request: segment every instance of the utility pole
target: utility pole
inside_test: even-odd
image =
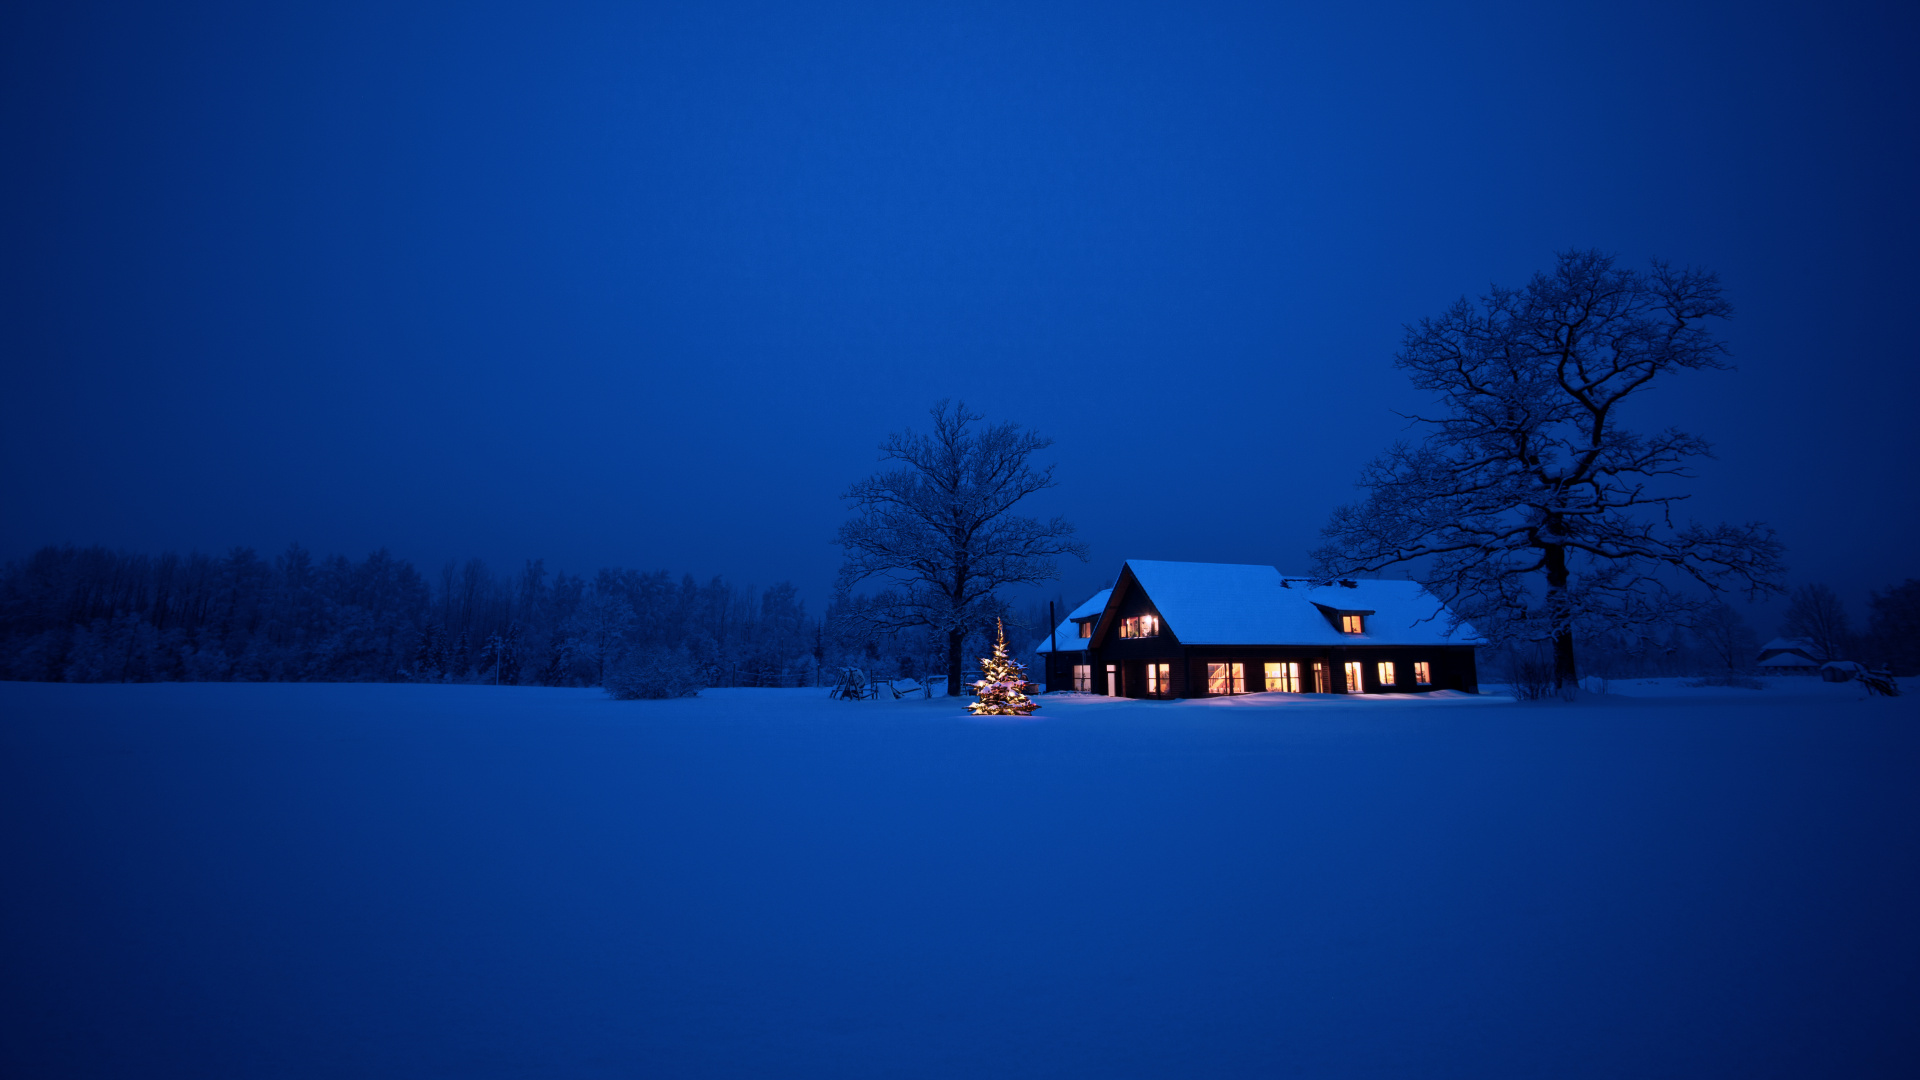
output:
[[[1050,635],[1049,652],[1043,675],[1043,693],[1050,684],[1052,671],[1057,659],[1057,620],[1055,616],[1055,605],[1053,600],[1049,600],[1049,631]]]

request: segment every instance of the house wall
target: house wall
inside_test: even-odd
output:
[[[1076,664],[1089,663],[1085,649],[1072,650],[1071,645],[1084,643],[1089,640],[1078,635],[1079,622],[1097,622],[1097,618],[1084,620],[1072,620],[1075,624],[1071,631],[1061,633],[1058,642],[1062,652],[1040,655],[1047,657],[1042,681],[1048,691],[1069,691],[1073,689],[1072,669]]]
[[[1108,647],[1091,651],[1095,692],[1105,694],[1105,666],[1111,664],[1119,666],[1124,696],[1144,697],[1146,663],[1163,662],[1170,664],[1169,697],[1198,697],[1207,696],[1207,663],[1243,662],[1248,692],[1264,691],[1264,665],[1269,662],[1299,662],[1304,691],[1312,693],[1312,665],[1317,661],[1327,664],[1334,694],[1344,692],[1344,664],[1353,660],[1363,663],[1363,693],[1418,693],[1441,689],[1478,692],[1475,650],[1469,646],[1357,646],[1341,648],[1288,646],[1182,646],[1168,633],[1155,639],[1114,640]],[[1413,664],[1420,660],[1433,665],[1433,683],[1425,687],[1414,685]],[[1383,660],[1395,663],[1397,683],[1384,688],[1379,682],[1377,664]]]
[[[1364,646],[1321,648],[1275,646],[1245,647],[1189,647],[1189,682],[1196,697],[1205,694],[1207,662],[1244,662],[1250,693],[1263,677],[1266,662],[1296,662],[1301,665],[1302,685],[1310,690],[1312,664],[1317,661],[1327,663],[1334,693],[1344,692],[1344,664],[1355,661],[1363,664],[1363,693],[1415,693],[1443,689],[1477,692],[1477,667],[1471,646]],[[1432,666],[1433,684],[1419,687],[1413,681],[1413,663],[1423,660]],[[1383,687],[1379,682],[1377,663],[1387,660],[1395,664],[1396,684]]]
[[[1064,652],[1049,654],[1041,654],[1045,659],[1044,677],[1042,681],[1048,691],[1068,691],[1073,689],[1072,670],[1074,665],[1087,662],[1085,651]]]
[[[1158,697],[1193,697],[1185,651],[1176,644],[1163,644],[1156,649],[1140,648],[1129,650],[1129,656],[1106,655],[1100,662],[1101,667],[1097,677],[1104,677],[1104,665],[1113,664],[1120,669],[1123,694],[1129,697],[1146,697],[1146,667],[1148,663],[1165,663],[1169,666],[1167,687]],[[1148,646],[1148,641],[1133,641],[1129,645]]]

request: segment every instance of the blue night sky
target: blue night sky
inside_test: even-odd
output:
[[[948,396],[1052,435],[1060,485],[1033,509],[1070,516],[1094,551],[1061,585],[1070,604],[1105,582],[1125,557],[1265,562],[1296,570],[1363,462],[1391,442],[1420,400],[1390,364],[1403,326],[1493,282],[1518,285],[1565,247],[1601,247],[1638,266],[1654,255],[1719,270],[1739,315],[1725,330],[1739,370],[1674,381],[1631,420],[1688,425],[1717,444],[1692,504],[1700,517],[1769,520],[1788,544],[1793,583],[1827,580],[1859,610],[1867,590],[1920,574],[1916,355],[1906,316],[1920,287],[1914,15],[1884,4],[1224,5],[391,4],[11,4],[0,20],[2,230],[0,559],[60,540],[146,550],[304,545],[358,556],[382,544],[429,569],[473,555],[507,571],[529,556],[577,573],[612,564],[799,584],[817,612],[836,564],[840,490],[873,468],[876,443]]]

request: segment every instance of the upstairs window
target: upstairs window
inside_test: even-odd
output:
[[[1159,619],[1153,615],[1142,615],[1124,618],[1120,625],[1120,638],[1148,638],[1157,636],[1159,632]]]
[[[1084,639],[1090,639],[1093,631],[1093,620],[1090,619],[1081,621],[1077,623],[1078,637]]]
[[[1430,663],[1422,661],[1413,663],[1415,683],[1424,686],[1432,684],[1431,669]]]
[[[1342,614],[1340,618],[1341,632],[1351,634],[1364,634],[1364,617],[1358,614]]]

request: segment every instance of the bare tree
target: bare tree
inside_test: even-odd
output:
[[[1742,615],[1727,603],[1716,603],[1705,606],[1695,614],[1690,627],[1711,658],[1715,670],[1710,677],[1730,678],[1749,668],[1757,655],[1757,639]]]
[[[856,515],[840,527],[837,540],[847,554],[836,583],[842,619],[858,630],[885,632],[924,626],[946,637],[948,694],[962,692],[964,635],[999,610],[994,591],[1005,585],[1038,583],[1058,578],[1057,556],[1087,557],[1087,546],[1073,538],[1074,527],[1059,516],[1045,522],[1010,512],[1023,498],[1055,485],[1052,466],[1036,470],[1028,464],[1031,455],[1050,446],[1052,441],[1010,422],[975,428],[982,417],[943,400],[930,410],[934,428],[929,436],[909,431],[891,435],[880,448],[882,460],[902,465],[853,484],[844,495]],[[877,595],[852,597],[854,587],[869,582],[880,585]]]
[[[1619,426],[1621,404],[1670,371],[1726,368],[1725,348],[1705,326],[1732,313],[1715,274],[1654,262],[1649,273],[1614,268],[1612,257],[1593,251],[1568,251],[1523,289],[1493,288],[1477,307],[1463,298],[1441,316],[1408,328],[1397,362],[1418,388],[1437,394],[1438,415],[1409,417],[1428,432],[1418,446],[1402,442],[1366,466],[1358,485],[1369,492],[1364,501],[1338,508],[1323,532],[1330,542],[1314,553],[1320,572],[1335,576],[1405,565],[1456,614],[1495,640],[1551,642],[1558,688],[1576,681],[1575,634],[1607,630],[1634,637],[1659,624],[1685,621],[1706,602],[1673,588],[1688,578],[1713,594],[1738,589],[1752,596],[1778,592],[1781,546],[1763,523],[1674,526],[1675,480],[1691,478],[1687,459],[1711,455],[1706,441],[1674,428],[1647,436]]]
[[[584,599],[565,627],[568,632],[566,646],[570,655],[586,660],[593,666],[594,685],[604,685],[608,665],[616,660],[624,638],[635,622],[632,606],[626,598],[597,588]]]
[[[1787,635],[1809,639],[1824,661],[1843,660],[1852,637],[1849,619],[1839,596],[1827,585],[1816,583],[1796,588],[1790,595],[1790,604],[1783,619],[1783,629]]]

